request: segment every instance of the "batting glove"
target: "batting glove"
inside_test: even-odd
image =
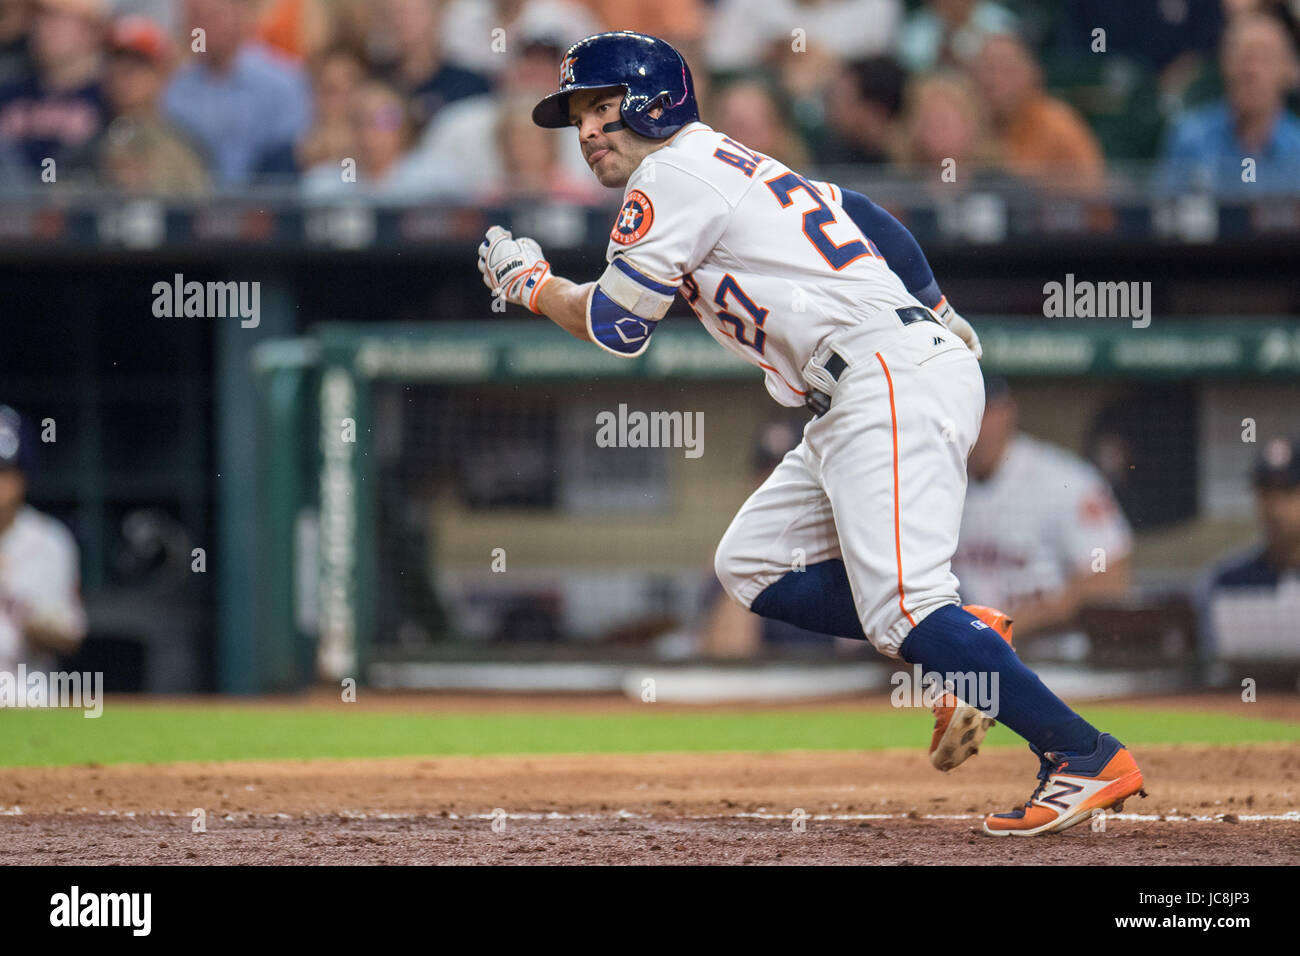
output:
[[[537,304],[541,289],[553,277],[550,266],[537,242],[530,238],[515,239],[510,232],[498,226],[493,226],[487,231],[485,239],[479,248],[478,265],[485,284],[494,296],[503,296],[509,302],[527,307],[535,313],[540,313]]]
[[[982,349],[979,337],[971,325],[950,306],[945,297],[941,307],[934,310],[943,323],[963,341],[974,354],[977,360],[982,358]]]

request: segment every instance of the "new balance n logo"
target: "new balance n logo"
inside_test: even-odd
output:
[[[1065,783],[1059,783],[1061,789],[1049,795],[1043,797],[1039,802],[1053,805],[1061,809],[1069,809],[1071,805],[1063,800],[1079,793],[1084,789],[1082,786]]]

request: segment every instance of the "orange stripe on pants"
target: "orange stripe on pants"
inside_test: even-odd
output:
[[[882,354],[878,351],[875,355],[885,373],[889,394],[893,451],[893,489],[894,523],[899,602],[900,609],[911,625],[915,627],[916,623],[912,616],[905,608],[901,555],[900,511],[898,465],[899,460],[898,441],[898,427],[892,378]]]

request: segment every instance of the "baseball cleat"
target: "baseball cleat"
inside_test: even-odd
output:
[[[945,772],[955,768],[977,752],[989,728],[996,722],[950,693],[945,693],[933,709],[935,723],[930,746],[930,760],[935,768]],[[990,626],[1012,645],[1012,619],[999,610],[977,605],[963,605],[964,609]]]
[[[1142,773],[1126,748],[1110,734],[1100,734],[1096,750],[1090,754],[1039,752],[1031,745],[1030,749],[1040,758],[1039,785],[1022,808],[986,816],[983,826],[984,833],[993,836],[1028,836],[1065,830],[1091,817],[1094,811],[1112,808],[1118,810],[1128,796],[1140,792],[1144,797]]]

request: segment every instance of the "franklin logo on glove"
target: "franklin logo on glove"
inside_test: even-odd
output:
[[[523,259],[515,259],[495,268],[495,274],[499,282],[505,279],[510,273],[524,265]]]
[[[515,239],[510,232],[498,226],[493,226],[488,231],[485,239],[479,248],[478,266],[485,283],[494,296],[504,296],[507,301],[524,306],[539,314],[537,299],[542,287],[552,278],[549,265],[536,241],[529,238]]]

